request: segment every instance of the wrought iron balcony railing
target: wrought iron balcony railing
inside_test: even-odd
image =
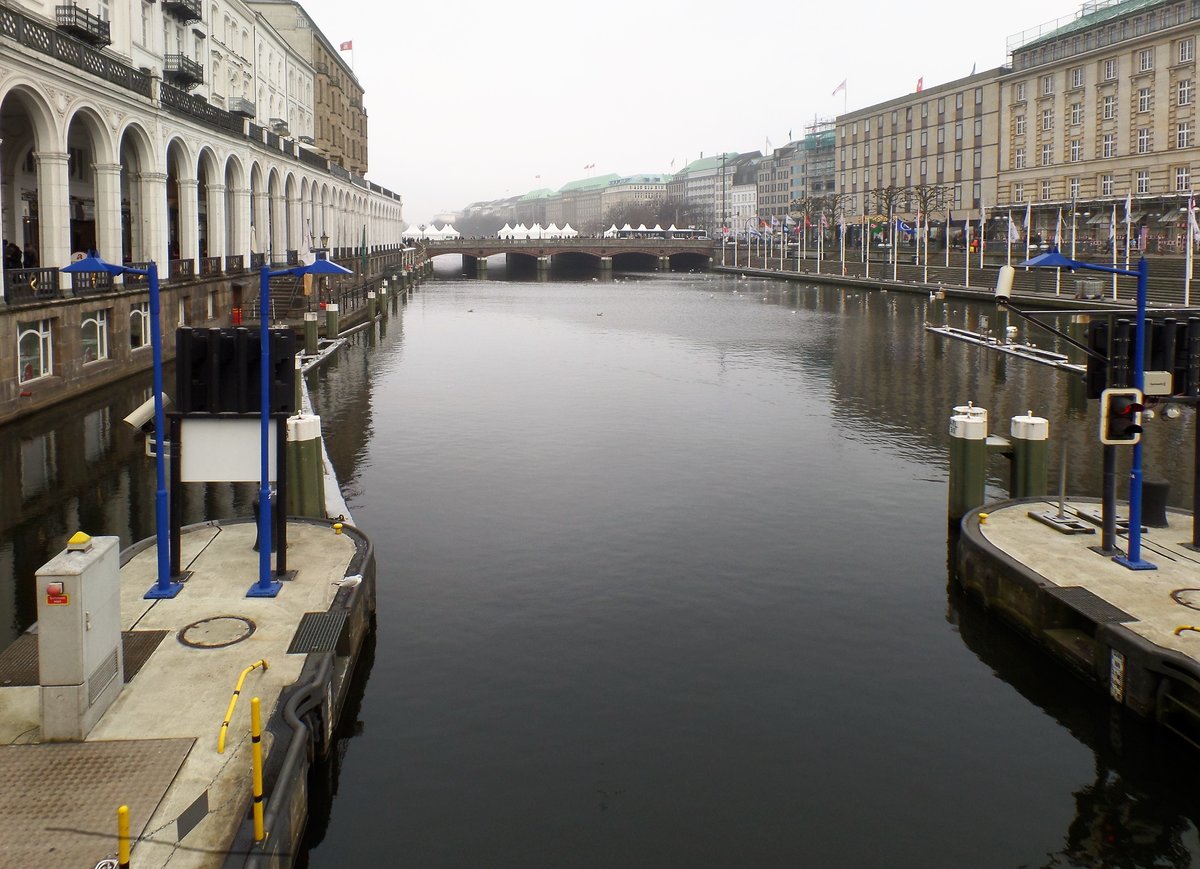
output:
[[[163,0],[162,6],[166,13],[174,16],[183,23],[202,20],[202,0]]]
[[[189,91],[203,82],[204,78],[204,70],[201,64],[182,54],[167,54],[164,59],[164,76]]]
[[[89,12],[72,5],[57,5],[56,10],[56,22],[58,29],[74,36],[96,47],[101,48],[111,43],[110,26],[108,22]]]
[[[256,115],[256,104],[252,101],[244,97],[236,97],[230,99],[228,104],[230,113],[253,119]]]

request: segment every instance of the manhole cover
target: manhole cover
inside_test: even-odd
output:
[[[254,633],[256,626],[252,620],[244,617],[227,615],[212,617],[195,622],[182,628],[178,635],[179,641],[188,646],[198,648],[221,648],[236,644],[248,638]]]
[[[1174,591],[1171,596],[1178,603],[1184,606],[1200,610],[1200,589],[1192,588],[1187,588]]]

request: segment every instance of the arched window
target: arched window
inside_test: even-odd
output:
[[[81,338],[83,363],[87,364],[108,358],[108,312],[105,308],[84,315],[81,324]]]
[[[130,308],[130,343],[131,349],[137,349],[149,346],[150,342],[150,320],[149,303],[145,302]]]
[[[52,374],[53,367],[52,319],[43,320],[18,324],[18,382],[23,383]]]

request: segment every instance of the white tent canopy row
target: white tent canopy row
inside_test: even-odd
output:
[[[548,227],[542,227],[539,223],[535,223],[532,227],[528,228],[522,223],[512,228],[507,222],[502,229],[498,231],[497,237],[503,239],[514,239],[518,240],[533,239],[569,238],[578,236],[578,232],[566,224],[561,228],[552,222]]]
[[[403,233],[403,238],[433,240],[459,239],[462,235],[451,224],[447,224],[440,229],[434,226],[424,227],[409,226]]]

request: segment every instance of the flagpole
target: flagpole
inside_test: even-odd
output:
[[[1011,266],[1011,258],[1012,236],[1013,222],[1011,209],[1008,210],[1008,225],[1006,229],[1006,265]]]
[[[823,250],[824,225],[825,219],[824,212],[822,212],[819,219],[818,224],[817,255],[817,266],[816,273],[820,275],[822,262]]]
[[[1189,192],[1188,213],[1186,233],[1187,253],[1185,289],[1184,294],[1184,307],[1190,307],[1190,287],[1194,270],[1194,253],[1193,248],[1196,234],[1198,229],[1196,219],[1194,193]]]
[[[923,283],[928,284],[929,280],[928,275],[928,216],[924,215],[926,221],[923,234],[921,231],[920,213],[918,213],[918,248],[919,252],[923,242],[924,251],[923,252]]]
[[[842,277],[846,276],[845,245],[846,228],[844,215],[839,220],[840,238],[840,256]]]
[[[865,279],[870,277],[870,251],[869,247],[871,242],[870,222],[867,216],[865,204],[864,205],[863,221],[864,229],[863,237],[861,242],[863,247],[864,275]]]
[[[1055,249],[1060,250],[1061,246],[1062,218],[1061,207],[1059,207],[1057,212],[1055,232]],[[1061,295],[1061,268],[1056,268],[1056,288],[1055,292],[1056,296]]]
[[[1116,206],[1115,201],[1112,207],[1111,230],[1112,265],[1115,270],[1117,266],[1116,227]],[[1117,300],[1117,292],[1118,276],[1114,271],[1112,279],[1112,296],[1113,300]]]
[[[965,281],[964,286],[968,288],[970,287],[969,277],[970,259],[969,244],[970,246],[970,221],[969,217],[964,220],[964,269]]]
[[[979,267],[982,272],[985,265],[985,209],[981,200],[980,209],[979,232]]]
[[[889,208],[890,221],[889,230],[891,234],[891,252],[893,268],[893,282],[898,281],[898,244],[896,228],[896,224],[899,218],[892,213]]]
[[[1030,258],[1030,246],[1032,230],[1031,209],[1031,203],[1027,203],[1027,211],[1025,221],[1025,243],[1026,253],[1025,259],[1027,262]],[[1028,266],[1025,270],[1028,271]]]
[[[952,219],[952,215],[949,203],[947,203],[947,215],[945,235],[945,268],[949,270],[950,264],[950,236]]]
[[[1127,272],[1129,269],[1130,251],[1131,241],[1131,197],[1127,195],[1125,207],[1126,240],[1125,244],[1124,267]]]

